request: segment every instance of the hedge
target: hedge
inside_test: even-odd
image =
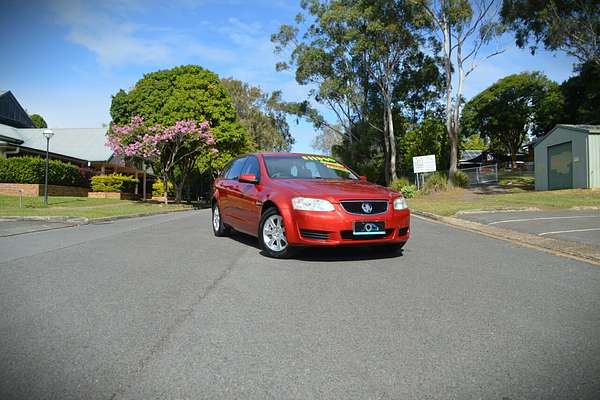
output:
[[[27,156],[23,157],[0,158],[0,182],[5,183],[43,184],[45,179],[45,158]],[[86,185],[78,167],[74,165],[56,160],[49,160],[49,172],[48,176],[49,184],[53,185],[72,186],[86,186]]]
[[[109,175],[99,175],[91,177],[91,183],[92,191],[97,192],[111,192],[132,193],[139,182],[139,180],[133,177],[119,174],[113,174]]]

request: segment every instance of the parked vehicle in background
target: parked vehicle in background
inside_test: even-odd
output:
[[[216,236],[224,236],[232,229],[258,237],[261,248],[270,257],[287,257],[294,248],[310,246],[385,245],[390,249],[399,250],[404,246],[410,235],[410,212],[402,195],[387,188],[368,182],[331,157],[303,154],[279,153],[259,153],[245,155],[232,161],[214,183],[212,202],[212,225]]]

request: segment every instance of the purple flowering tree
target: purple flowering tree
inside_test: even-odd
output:
[[[122,125],[113,124],[108,133],[107,145],[117,154],[132,159],[140,159],[151,163],[163,180],[165,197],[165,203],[167,202],[168,182],[172,182],[176,191],[176,201],[180,203],[184,186],[187,178],[195,166],[198,156],[206,152],[218,152],[214,146],[215,142],[209,126],[207,122],[198,123],[192,120],[179,120],[172,126],[165,127],[161,125],[147,126],[141,116],[134,116],[128,124]],[[175,176],[176,170],[180,178],[176,183]]]

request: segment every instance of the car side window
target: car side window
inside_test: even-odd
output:
[[[230,168],[225,176],[225,179],[232,180],[237,180],[243,167],[246,160],[246,157],[242,157],[234,161]]]
[[[241,173],[239,174],[251,174],[255,175],[257,179],[260,179],[260,170],[259,163],[257,158],[253,156],[248,156]]]
[[[221,172],[219,175],[219,177],[225,179],[233,163],[233,161],[230,161],[226,166]]]

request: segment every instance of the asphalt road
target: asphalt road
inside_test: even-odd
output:
[[[496,212],[468,213],[460,215],[461,218],[490,225],[552,238],[573,241],[593,246],[600,247],[600,210],[563,210],[557,211],[515,212]]]
[[[0,238],[0,399],[472,399],[600,399],[600,268],[415,218],[413,222],[413,236],[402,256],[388,257],[375,250],[312,251],[299,260],[275,260],[264,258],[249,237],[212,238],[208,211],[195,211]]]

